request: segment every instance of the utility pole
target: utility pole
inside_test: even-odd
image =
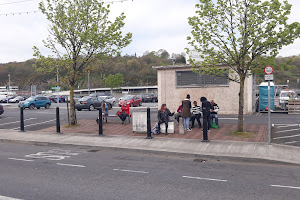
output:
[[[88,93],[90,96],[90,71],[88,71]]]
[[[9,98],[8,97],[10,93],[10,76],[12,75],[8,74],[9,82],[7,96],[7,103],[9,103]]]

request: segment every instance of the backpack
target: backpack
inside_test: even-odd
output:
[[[152,134],[157,135],[159,134],[158,125],[158,123],[156,123],[153,127],[151,131]]]

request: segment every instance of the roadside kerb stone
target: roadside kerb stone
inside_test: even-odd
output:
[[[30,142],[45,143],[67,145],[89,146],[131,150],[168,153],[172,154],[195,155],[202,155],[218,157],[227,157],[251,159],[257,159],[300,164],[300,148],[296,147],[279,145],[268,145],[264,143],[245,142],[233,141],[212,141],[209,143],[201,143],[200,140],[165,138],[156,138],[152,140],[147,140],[142,136],[112,136],[100,137],[92,135],[61,134],[34,132],[27,132],[23,133],[2,129],[0,132],[0,141],[17,141]]]

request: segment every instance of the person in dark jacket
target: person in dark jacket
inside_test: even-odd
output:
[[[191,130],[189,127],[189,123],[191,116],[191,109],[192,105],[191,107],[190,95],[188,94],[186,98],[182,102],[182,112],[181,116],[183,119],[184,125],[184,129],[188,131],[192,131]]]
[[[218,116],[217,114],[219,110],[219,106],[213,101],[215,100],[211,100],[211,109],[210,118],[212,123],[214,118],[215,120],[215,122],[218,127],[219,125],[218,120]]]
[[[209,101],[204,97],[201,97],[200,101],[202,102],[202,106],[203,118],[204,121],[205,114],[206,116],[208,130],[209,132],[211,124],[210,121],[210,115],[211,105]]]
[[[171,113],[169,109],[167,108],[166,104],[162,104],[161,107],[161,108],[158,112],[158,134],[160,134],[160,124],[165,123],[165,129],[166,127],[165,134],[166,136],[168,133],[168,128],[169,116],[173,116],[174,114],[175,113]]]

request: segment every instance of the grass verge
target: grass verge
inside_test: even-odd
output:
[[[256,136],[256,133],[254,132],[248,132],[246,131],[242,132],[234,131],[230,133],[230,135],[243,138],[252,138]]]

